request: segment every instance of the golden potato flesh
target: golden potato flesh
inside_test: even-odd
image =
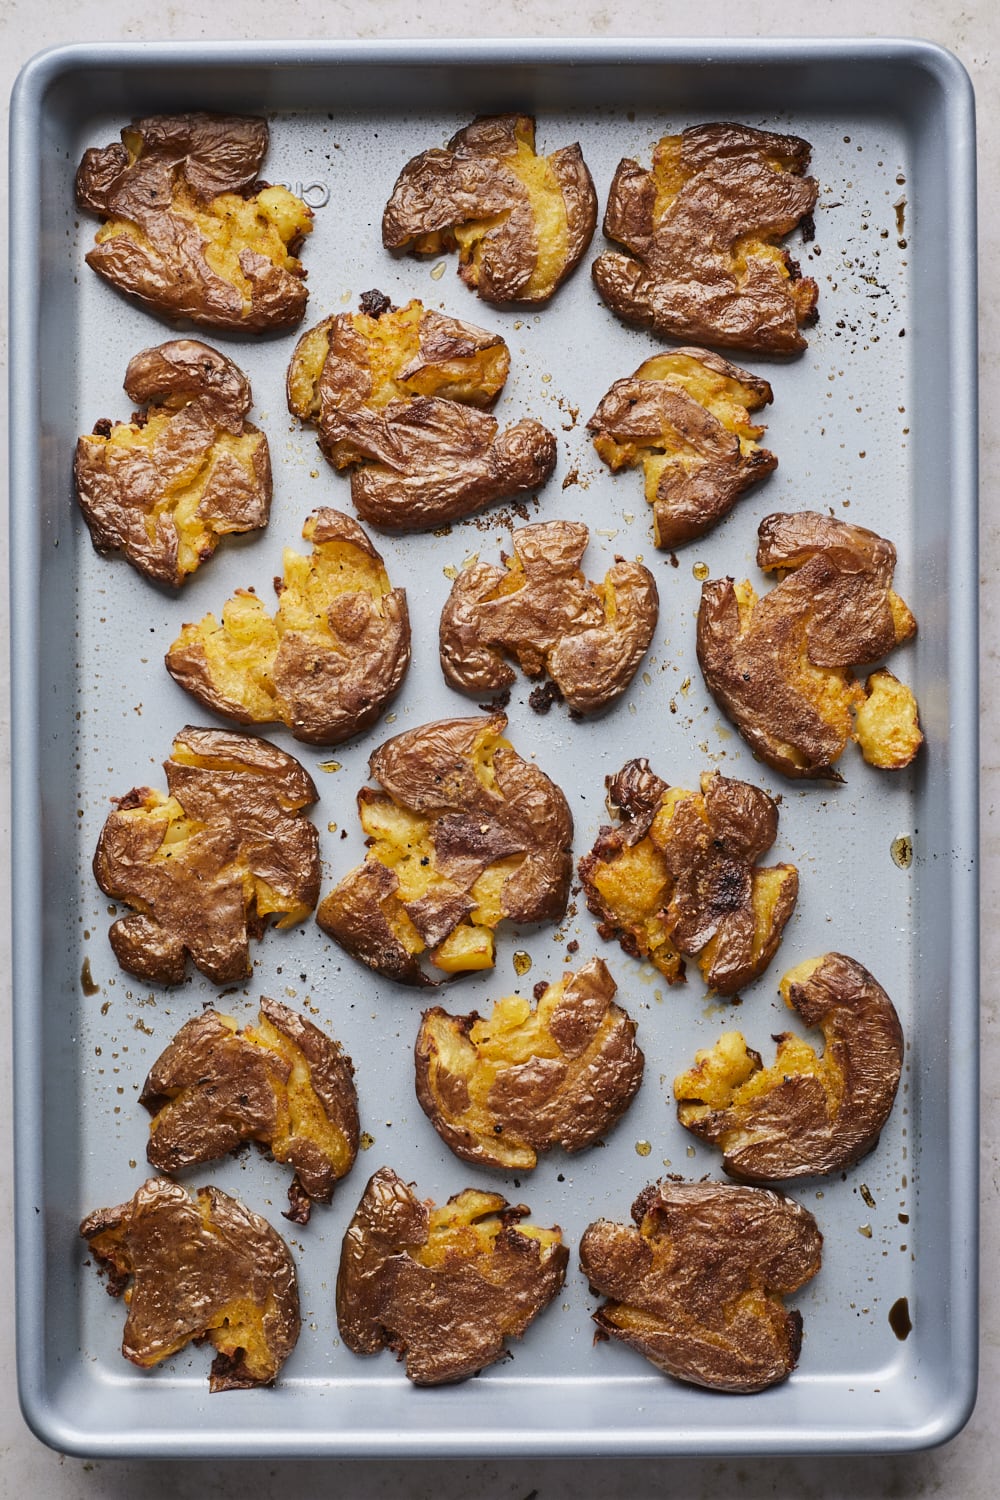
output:
[[[259,1024],[240,1031],[234,1019],[208,1009],[186,1023],[153,1065],[139,1098],[151,1115],[147,1159],[157,1170],[169,1173],[222,1156],[249,1139],[267,1146],[276,1160],[295,1168],[286,1216],[301,1224],[308,1221],[311,1202],[330,1202],[335,1184],[351,1169],[358,1150],[359,1128],[353,1066],[338,1044],[306,1018],[267,997],[261,1001]]]
[[[535,151],[535,121],[528,115],[480,116],[453,137],[446,150],[430,149],[413,158],[401,171],[382,217],[382,237],[385,248],[432,255],[459,249],[459,276],[483,299],[494,304],[547,302],[580,261],[591,240],[596,223],[597,201],[593,183],[577,143],[542,158]]]
[[[617,988],[602,960],[593,960],[545,989],[535,1006],[516,994],[497,1001],[489,1017],[450,1015],[438,1006],[425,1012],[415,1049],[417,1099],[437,1131],[454,1153],[465,1160],[516,1171],[532,1170],[539,1154],[557,1144],[570,1152],[585,1148],[604,1134],[626,1110],[642,1080],[643,1055],[635,1044],[635,1022],[612,1000]]]
[[[580,522],[552,521],[525,526],[512,532],[513,556],[503,556],[500,566],[476,560],[457,576],[442,614],[439,630],[440,663],[451,686],[476,696],[503,691],[516,677],[504,657],[512,656],[529,676],[549,675],[570,708],[579,713],[599,711],[626,689],[650,644],[658,616],[658,593],[653,575],[640,563],[618,558],[601,583],[588,582],[579,566],[589,538],[588,528]]]
[[[244,419],[252,403],[251,386],[233,361],[199,341],[184,338],[142,351],[129,362],[124,385],[127,394],[142,407],[130,423],[99,422],[93,433],[79,438],[73,467],[77,497],[96,549],[102,552],[121,551],[138,571],[158,582],[177,588],[213,553],[222,535],[260,529],[268,523],[272,493],[272,479],[267,437]]]
[[[850,739],[858,739],[870,764],[899,770],[911,762],[922,741],[913,694],[885,672],[873,673],[866,690],[855,678],[851,668],[878,660],[915,633],[916,623],[906,604],[891,588],[897,553],[891,543],[872,532],[814,511],[767,516],[759,527],[758,566],[781,576],[777,586],[759,599],[750,584],[722,578],[703,584],[697,631],[697,652],[708,688],[758,756],[774,768],[793,778],[842,779],[834,766]]]
[[[765,354],[792,354],[807,347],[801,328],[814,320],[818,293],[816,281],[804,277],[778,242],[813,212],[819,185],[805,174],[812,152],[804,140],[729,123],[700,125],[661,139],[654,151],[651,170],[628,158],[620,163],[611,186],[603,232],[631,253],[605,252],[594,261],[593,276],[603,301],[621,318],[669,339],[686,339]]]
[[[122,1345],[122,1355],[143,1368],[153,1367],[193,1342],[208,1341],[217,1352],[211,1368],[210,1388],[213,1392],[271,1385],[297,1342],[300,1324],[296,1271],[288,1246],[268,1222],[213,1186],[199,1189],[193,1202],[183,1187],[160,1177],[146,1182],[127,1203],[89,1215],[79,1229],[91,1252],[110,1273],[109,1291],[124,1296],[128,1309]]]
[[[822,1236],[812,1215],[793,1201],[766,1189],[707,1182],[694,1184],[665,1182],[645,1189],[631,1209],[635,1227],[600,1219],[588,1226],[580,1242],[580,1265],[594,1292],[609,1298],[593,1316],[600,1332],[637,1350],[667,1375],[702,1387],[742,1394],[760,1391],[786,1378],[796,1366],[801,1348],[802,1320],[798,1311],[787,1312],[782,1300],[810,1280],[821,1267]]]
[[[398,692],[410,661],[410,629],[404,590],[392,589],[381,557],[356,521],[332,509],[320,509],[307,518],[302,535],[314,545],[310,558],[285,549],[283,581],[275,581],[280,601],[273,617],[255,594],[241,589],[223,607],[221,622],[211,613],[196,624],[185,624],[166,654],[166,668],[201,704],[240,723],[283,722],[298,739],[315,744],[336,745],[370,727]]]
[[[562,1287],[568,1256],[559,1228],[545,1229],[522,1221],[529,1210],[510,1206],[501,1195],[467,1188],[440,1207],[417,1200],[412,1188],[385,1166],[371,1178],[343,1241],[336,1291],[338,1325],[345,1344],[356,1354],[372,1354],[389,1346],[406,1362],[406,1374],[416,1385],[434,1385],[466,1379],[503,1356],[507,1339],[519,1338]]]
[[[604,938],[617,938],[625,952],[652,963],[672,984],[685,978],[685,956],[696,957],[705,982],[716,993],[730,995],[760,975],[775,954],[798,894],[798,871],[789,863],[761,869],[755,864],[777,837],[778,814],[775,802],[757,787],[710,772],[702,776],[700,793],[669,786],[653,773],[645,760],[630,761],[609,783],[609,805],[619,818],[618,826],[603,828],[592,851],[580,860],[579,870],[591,911],[600,918],[599,931]]]
[[[318,834],[302,811],[318,799],[315,785],[296,759],[262,739],[187,726],[175,738],[170,761],[165,763],[168,796],[147,787],[136,788],[120,799],[104,825],[94,858],[94,874],[104,894],[132,908],[132,914],[116,919],[108,936],[121,967],[146,981],[168,985],[183,981],[187,956],[213,982],[224,985],[244,980],[250,972],[249,939],[261,937],[272,915],[282,929],[302,920],[314,908],[319,892]]]
[[[729,512],[743,492],[775,469],[778,459],[757,442],[766,429],[751,422],[750,413],[773,400],[770,384],[705,349],[685,348],[650,358],[631,377],[614,382],[588,424],[596,451],[612,471],[642,466],[645,498],[652,509],[655,546],[669,550],[704,534]]]
[[[98,274],[157,314],[208,326],[252,332],[289,327],[301,322],[306,306],[305,272],[295,253],[312,228],[312,210],[283,187],[262,185],[256,180],[270,140],[267,123],[259,118],[195,113],[139,119],[121,132],[121,143],[86,151],[76,176],[77,204],[105,220],[86,259]]]
[[[323,901],[317,914],[318,923],[350,953],[379,973],[407,984],[426,985],[435,982],[421,966],[424,954],[441,977],[493,967],[495,929],[504,918],[520,924],[559,920],[566,910],[572,869],[572,818],[563,794],[533,763],[523,760],[503,737],[507,717],[499,713],[486,718],[445,720],[408,731],[381,745],[369,759],[370,774],[380,789],[362,788],[357,801],[369,848],[364,864],[349,872]]]
[[[887,994],[862,965],[843,955],[832,953],[799,966],[784,976],[781,989],[787,1005],[810,1026],[819,1026],[825,1041],[819,1056],[807,1042],[790,1032],[779,1036],[775,1062],[765,1069],[759,1054],[748,1049],[740,1032],[725,1033],[713,1048],[697,1053],[693,1067],[673,1080],[680,1123],[721,1150],[726,1172],[752,1183],[843,1171],[875,1147],[895,1100],[903,1058],[903,1037],[897,1013]]]
[[[509,371],[509,350],[501,337],[426,308],[415,300],[398,310],[378,291],[364,294],[360,313],[335,315],[302,336],[294,352],[287,377],[288,406],[294,415],[317,426],[322,452],[337,469],[351,468],[351,498],[363,520],[389,530],[410,531],[457,519],[498,499],[540,487],[552,472],[557,454],[553,435],[531,418],[501,429],[485,408],[494,402]]]

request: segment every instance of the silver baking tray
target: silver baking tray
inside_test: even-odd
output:
[[[18,1360],[22,1407],[35,1432],[62,1452],[112,1456],[355,1456],[882,1452],[930,1446],[955,1434],[972,1410],[977,1358],[977,826],[976,247],[973,98],[962,66],[935,46],[911,41],[637,41],[590,41],[72,46],[41,54],[21,74],[12,103],[12,564]],[[451,1158],[413,1100],[411,1049],[423,998],[364,974],[310,922],[256,946],[252,981],[221,1004],[246,1021],[263,993],[306,1007],[344,1043],[355,1061],[368,1148],[331,1206],[298,1231],[279,1218],[287,1173],[256,1153],[188,1175],[231,1191],[286,1230],[300,1271],[304,1330],[275,1390],[208,1396],[206,1351],[192,1350],[145,1374],[119,1355],[123,1308],[108,1299],[76,1233],[84,1213],[126,1199],[144,1178],[145,1117],[136,1100],[148,1067],[180,1023],[218,997],[198,976],[173,992],[146,989],[117,970],[90,861],[112,795],[153,783],[181,725],[206,720],[160,664],[175,631],[247,584],[264,592],[315,505],[349,506],[347,488],[285,411],[283,380],[294,337],[219,340],[249,373],[277,475],[269,532],[225,546],[177,599],[149,587],[123,561],[98,558],[71,499],[73,441],[103,416],[128,417],[121,383],[128,357],[172,331],[101,284],[82,262],[96,227],[73,207],[73,172],[86,146],[110,142],[133,116],[197,107],[264,113],[272,126],[266,177],[294,185],[317,210],[306,251],[313,322],[377,286],[398,303],[412,296],[505,333],[514,363],[498,416],[538,415],[559,436],[559,469],[528,514],[583,517],[593,530],[587,571],[601,575],[615,552],[646,556],[659,581],[663,611],[653,647],[629,694],[597,723],[531,712],[523,679],[511,698],[509,735],[568,791],[582,854],[604,819],[604,777],[637,754],[680,785],[715,766],[782,796],[778,855],[800,865],[801,899],[777,960],[736,1009],[707,1000],[697,980],[676,989],[599,938],[581,898],[561,928],[504,935],[495,972],[444,989],[443,1004],[462,1012],[537,981],[602,952],[638,1025],[648,1073],[632,1110],[598,1150],[545,1159],[529,1181],[491,1177]],[[759,367],[775,386],[767,439],[781,465],[712,535],[670,558],[653,553],[637,475],[610,476],[590,448],[584,424],[608,385],[654,351],[649,336],[621,325],[599,304],[585,264],[544,311],[495,311],[473,299],[447,264],[392,259],[379,245],[380,209],[402,163],[482,111],[533,111],[545,150],[579,139],[603,204],[616,162],[691,122],[728,118],[806,136],[821,185],[814,242],[792,248],[820,285],[821,317],[800,360]],[[826,1235],[823,1271],[797,1298],[806,1330],[800,1365],[788,1382],[756,1397],[719,1396],[669,1381],[625,1348],[593,1342],[592,1298],[574,1256],[583,1228],[598,1215],[624,1219],[638,1190],[662,1173],[720,1176],[716,1153],[690,1144],[673,1117],[670,1080],[696,1049],[736,1023],[761,1050],[788,1021],[776,988],[784,968],[833,947],[860,958],[894,995],[908,1039],[901,1095],[878,1149],[847,1176],[796,1187]],[[893,538],[899,550],[898,588],[918,614],[921,632],[895,663],[920,700],[928,745],[911,772],[889,777],[847,756],[843,787],[788,785],[755,762],[706,694],[693,655],[700,569],[753,578],[757,522],[774,509],[828,508]],[[543,1223],[560,1223],[573,1251],[564,1291],[505,1362],[456,1388],[414,1390],[390,1355],[360,1360],[339,1343],[333,1301],[340,1240],[369,1173],[386,1162],[439,1202],[466,1184],[495,1182]],[[441,534],[380,539],[392,580],[409,591],[415,660],[390,722],[334,754],[294,746],[318,782],[325,891],[362,853],[353,804],[373,744],[401,728],[476,708],[447,689],[437,665],[436,622],[455,570],[474,552],[495,558],[512,516],[503,508]],[[897,1338],[889,1313],[905,1297],[913,1332]],[[894,863],[899,839],[912,841],[912,863]],[[514,972],[516,950],[531,955],[530,973]]]

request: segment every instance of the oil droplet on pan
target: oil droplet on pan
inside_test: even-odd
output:
[[[651,1143],[644,1140],[640,1140],[635,1143],[635,1147],[636,1153],[642,1157],[650,1156],[651,1150]]]
[[[892,1306],[888,1315],[888,1320],[897,1338],[901,1341],[905,1340],[913,1328],[909,1310],[907,1297],[900,1297]]]
[[[708,579],[710,573],[710,569],[708,564],[702,561],[697,561],[692,568],[692,573],[695,579],[699,581],[704,581]]]
[[[530,956],[525,950],[517,950],[513,956],[513,965],[516,973],[521,977],[528,972],[533,964]]]
[[[900,835],[892,841],[890,850],[893,861],[898,867],[904,869],[909,868],[912,863],[913,855],[912,839],[906,835]]]
[[[91,997],[99,993],[100,987],[94,980],[92,975],[89,956],[86,956],[83,962],[81,970],[81,984],[83,991],[86,996]]]

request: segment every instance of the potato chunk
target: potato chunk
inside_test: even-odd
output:
[[[410,661],[410,627],[404,591],[391,588],[382,558],[359,525],[346,515],[326,507],[311,514],[303,528],[303,537],[314,545],[309,559],[286,548],[283,580],[275,580],[280,602],[273,618],[256,595],[241,589],[223,608],[221,622],[211,613],[196,624],[185,624],[166,654],[166,667],[176,681],[205,706],[240,723],[284,722],[296,738],[312,744],[337,745],[370,727],[398,693]]]
[[[413,158],[401,171],[383,214],[382,237],[385,248],[433,255],[458,248],[460,278],[483,299],[492,303],[546,303],[576,267],[590,243],[596,223],[597,197],[577,143],[541,158],[536,152],[534,119],[524,114],[479,117],[452,138],[446,150],[430,149]]]
[[[620,162],[611,186],[603,232],[631,253],[606,252],[595,260],[592,274],[603,301],[623,320],[649,328],[660,337],[686,339],[767,354],[795,354],[807,346],[800,329],[814,320],[818,293],[816,281],[805,277],[777,242],[811,214],[818,196],[818,182],[805,175],[811,152],[808,143],[794,136],[774,134],[731,123],[699,125],[658,141],[649,171],[630,158]]]
[[[318,799],[314,783],[296,759],[264,740],[188,726],[178,734],[165,767],[168,796],[143,786],[119,798],[102,831],[94,858],[94,873],[102,892],[134,910],[114,922],[108,936],[119,963],[129,972],[151,982],[168,985],[183,981],[187,955],[207,978],[220,985],[244,980],[250,972],[249,941],[261,937],[272,914],[282,929],[302,920],[314,907],[320,890],[317,830],[301,812]]]
[[[529,1210],[510,1206],[501,1195],[467,1188],[440,1207],[419,1200],[394,1171],[384,1166],[372,1177],[344,1238],[336,1289],[338,1328],[345,1343],[355,1354],[372,1354],[389,1346],[406,1362],[406,1374],[416,1385],[434,1385],[466,1379],[503,1356],[507,1339],[520,1337],[561,1288],[569,1255],[558,1228],[544,1229],[523,1221]]]
[[[363,788],[358,797],[360,816],[370,846],[364,864],[347,874],[321,904],[316,919],[349,953],[386,977],[421,986],[436,982],[421,966],[424,953],[440,973],[452,975],[493,966],[495,929],[504,918],[521,924],[557,920],[566,912],[571,874],[572,817],[563,794],[537,767],[521,758],[503,736],[507,718],[499,712],[487,718],[439,721],[401,734],[381,745],[369,759],[369,773],[380,789]]]
[[[777,837],[778,811],[774,801],[756,786],[710,773],[702,774],[700,793],[669,786],[652,772],[646,760],[633,760],[608,782],[608,804],[620,818],[619,826],[603,828],[592,851],[579,861],[579,869],[590,909],[601,919],[600,936],[618,939],[625,951],[656,966],[672,984],[685,978],[685,956],[696,956],[706,985],[719,994],[730,995],[760,975],[774,956],[798,895],[798,872],[790,863],[762,869],[755,864]]]
[[[262,118],[192,113],[139,119],[121,132],[121,144],[87,150],[76,175],[77,204],[105,220],[86,261],[98,274],[157,314],[208,326],[251,332],[294,326],[302,320],[306,304],[305,273],[295,253],[312,228],[312,210],[282,187],[259,185],[257,177],[269,143],[269,128]]]
[[[300,1326],[296,1270],[287,1245],[268,1222],[216,1188],[199,1188],[194,1202],[180,1185],[160,1178],[147,1181],[127,1203],[88,1215],[79,1228],[91,1252],[110,1271],[109,1291],[124,1296],[128,1309],[122,1345],[123,1356],[141,1367],[151,1368],[193,1342],[208,1341],[217,1352],[208,1381],[212,1392],[272,1385],[297,1340]]]
[[[768,515],[759,526],[758,567],[780,573],[780,582],[760,599],[749,583],[720,578],[703,584],[697,631],[698,657],[710,691],[761,760],[790,777],[843,780],[834,766],[850,739],[860,740],[865,759],[876,766],[899,770],[911,762],[922,742],[913,694],[887,672],[874,672],[865,688],[854,678],[852,667],[876,661],[916,633],[916,622],[906,604],[891,588],[897,553],[891,543],[868,530],[815,512]]]
[[[94,545],[102,553],[122,551],[130,563],[147,577],[176,589],[212,555],[222,535],[260,529],[268,523],[272,494],[272,478],[267,437],[245,419],[253,401],[249,381],[231,360],[202,342],[185,338],[144,350],[129,362],[124,383],[125,392],[141,407],[130,424],[103,420],[77,443],[73,473],[77,497]]]
[[[859,962],[832,952],[786,973],[780,988],[787,1005],[810,1026],[819,1026],[825,1042],[819,1057],[808,1043],[791,1033],[780,1034],[775,1062],[765,1069],[759,1054],[747,1048],[740,1033],[726,1033],[712,1049],[697,1053],[693,1067],[673,1080],[679,1121],[694,1134],[719,1147],[726,1172],[750,1182],[767,1182],[842,1171],[874,1148],[891,1111],[897,1092],[903,1057],[903,1037],[896,1010],[885,991]]]
[[[157,1170],[168,1173],[216,1159],[250,1139],[268,1147],[276,1160],[291,1165],[296,1173],[289,1191],[290,1210],[284,1215],[298,1223],[308,1222],[312,1202],[330,1203],[336,1183],[352,1168],[359,1145],[358,1111],[352,1064],[339,1045],[306,1018],[268,998],[262,999],[258,1026],[239,1031],[235,1020],[210,1009],[186,1022],[151,1068],[139,1099],[151,1115],[147,1159]]]
[[[550,476],[556,460],[555,438],[534,419],[524,419],[502,430],[485,408],[494,402],[508,376],[509,350],[501,337],[431,310],[414,300],[398,310],[378,291],[363,295],[360,313],[333,316],[301,338],[293,355],[287,378],[288,405],[294,415],[317,426],[321,450],[335,469],[351,468],[351,497],[362,519],[390,531],[413,531],[457,519],[496,500],[538,488]]]
[[[437,1006],[425,1012],[415,1049],[417,1099],[441,1137],[456,1155],[469,1161],[516,1171],[532,1170],[539,1154],[557,1144],[573,1153],[600,1138],[623,1115],[642,1081],[643,1055],[635,1044],[635,1022],[612,1000],[617,989],[604,963],[598,958],[546,988],[534,1008],[518,995],[496,1001],[490,1016],[452,1016]]]
[[[442,614],[439,631],[441,666],[450,685],[476,696],[502,691],[516,679],[504,656],[512,656],[531,678],[547,673],[570,708],[579,713],[598,712],[626,690],[651,642],[658,615],[658,593],[653,575],[640,563],[618,558],[601,583],[588,582],[579,566],[589,539],[588,528],[580,522],[552,521],[525,526],[512,532],[513,556],[503,556],[501,566],[475,561],[457,576]]]
[[[631,1207],[634,1226],[599,1220],[587,1227],[580,1244],[580,1265],[593,1290],[609,1298],[593,1316],[602,1333],[635,1349],[666,1374],[697,1386],[743,1394],[762,1390],[788,1377],[798,1362],[802,1332],[801,1314],[785,1310],[782,1299],[809,1281],[820,1269],[822,1236],[811,1213],[789,1199],[766,1189],[707,1182],[694,1184],[666,1182],[646,1188]]]
[[[588,424],[596,451],[612,471],[642,466],[645,498],[652,509],[655,546],[670,550],[706,533],[730,511],[742,493],[777,468],[777,458],[757,443],[766,428],[751,422],[750,413],[773,400],[770,384],[707,350],[688,347],[647,359],[631,377],[614,382]]]

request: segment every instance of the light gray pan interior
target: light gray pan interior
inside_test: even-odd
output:
[[[41,56],[22,74],[13,106],[12,480],[19,1363],[23,1407],[36,1432],[61,1451],[96,1454],[311,1456],[834,1451],[914,1449],[952,1436],[972,1409],[976,1359],[976,503],[974,146],[970,86],[955,59],[923,43],[634,43],[70,48]],[[583,518],[592,527],[587,576],[601,576],[615,553],[644,557],[659,581],[662,617],[649,656],[626,697],[596,723],[531,712],[521,677],[508,707],[510,739],[567,790],[582,855],[605,820],[604,777],[641,754],[669,781],[690,786],[711,767],[755,781],[783,799],[776,856],[799,864],[802,896],[776,961],[736,1008],[707,1000],[697,974],[676,988],[598,937],[581,895],[561,929],[503,934],[495,972],[443,989],[440,1003],[462,1013],[602,953],[638,1023],[647,1076],[634,1106],[601,1147],[571,1158],[554,1152],[524,1181],[475,1170],[450,1156],[413,1100],[412,1043],[425,997],[370,978],[309,922],[255,946],[253,980],[219,1005],[246,1022],[263,994],[309,1010],[353,1055],[369,1146],[334,1199],[301,1231],[280,1219],[288,1173],[256,1152],[186,1175],[231,1191],[286,1232],[300,1271],[303,1333],[274,1390],[208,1396],[206,1351],[191,1349],[148,1374],[121,1359],[122,1306],[108,1298],[76,1232],[85,1213],[127,1199],[145,1178],[146,1117],[136,1099],[149,1066],[182,1022],[218,997],[199,975],[174,992],[146,988],[119,971],[108,945],[109,908],[90,871],[109,798],[161,779],[175,731],[210,719],[164,673],[161,656],[179,628],[251,584],[265,597],[308,512],[321,503],[349,510],[348,488],[285,410],[284,375],[295,337],[215,340],[248,371],[276,470],[273,522],[263,536],[226,544],[176,599],[146,584],[123,560],[97,557],[71,495],[75,437],[131,410],[121,385],[128,358],[172,331],[101,284],[82,261],[97,225],[73,206],[73,173],[86,146],[110,143],[132,116],[197,107],[265,113],[272,128],[265,176],[300,187],[316,206],[315,232],[303,251],[311,297],[307,326],[377,286],[398,303],[412,296],[505,334],[513,364],[497,417],[539,416],[559,437],[559,467],[529,516]],[[533,111],[545,151],[579,139],[603,205],[617,161],[698,120],[734,119],[807,137],[821,187],[814,240],[791,248],[820,286],[820,320],[801,359],[785,365],[745,359],[774,385],[766,439],[781,465],[713,534],[670,557],[653,552],[638,474],[610,475],[594,454],[584,425],[608,386],[656,350],[652,337],[619,324],[598,302],[586,263],[544,311],[497,311],[475,300],[446,264],[391,258],[379,244],[380,211],[402,163],[482,111]],[[787,967],[833,948],[862,960],[893,995],[908,1039],[901,1094],[877,1150],[845,1176],[795,1186],[826,1236],[823,1270],[795,1300],[806,1328],[800,1365],[788,1382],[756,1397],[723,1397],[672,1382],[624,1347],[594,1343],[591,1296],[574,1253],[586,1224],[600,1216],[626,1221],[638,1190],[662,1174],[721,1177],[717,1153],[690,1143],[674,1117],[670,1082],[695,1051],[735,1024],[766,1057],[788,1018],[776,986]],[[692,647],[701,573],[751,578],[760,518],[797,507],[828,510],[891,537],[900,552],[895,586],[919,617],[919,635],[891,664],[916,689],[928,744],[911,771],[889,776],[845,755],[845,786],[787,784],[754,760],[704,689]],[[384,1162],[439,1202],[466,1185],[497,1186],[542,1224],[560,1223],[572,1251],[565,1289],[507,1360],[457,1388],[414,1390],[391,1355],[358,1359],[339,1342],[333,1303],[340,1240],[369,1174]],[[391,732],[477,708],[446,688],[437,663],[436,622],[453,574],[472,553],[496,559],[511,517],[504,508],[439,535],[377,538],[393,582],[407,589],[414,632],[412,669],[390,720],[331,754],[265,730],[317,778],[325,892],[362,854],[354,801],[371,749]],[[914,1328],[905,1341],[894,1334],[889,1311],[905,1297]],[[891,857],[900,836],[913,842],[908,868]]]

